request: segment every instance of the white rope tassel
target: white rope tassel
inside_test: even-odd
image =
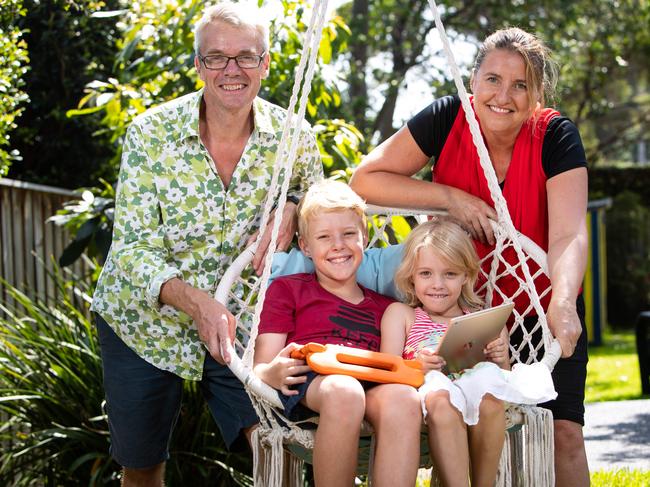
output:
[[[496,479],[495,483],[496,487],[512,487],[512,479],[511,456],[510,434],[505,431],[505,439],[501,455]]]
[[[302,460],[288,452],[285,451],[284,456],[284,462],[286,467],[287,473],[286,478],[288,487],[302,487],[302,476],[304,463]]]
[[[283,487],[283,454],[284,456],[282,431],[277,429],[262,431],[262,427],[258,427],[252,434],[254,470],[254,486]]]
[[[555,484],[554,465],[554,434],[552,413],[546,409],[535,407],[525,408],[527,434],[524,439],[524,449],[525,459],[527,466],[525,473],[524,485],[533,485],[541,487],[551,487]]]
[[[260,430],[260,426],[251,433],[251,444],[253,456],[253,473],[254,485],[263,485],[268,474],[265,460],[267,456],[261,439]]]

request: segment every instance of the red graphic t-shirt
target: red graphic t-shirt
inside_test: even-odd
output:
[[[381,318],[385,310],[394,300],[361,286],[365,298],[358,304],[349,303],[321,287],[314,274],[302,273],[277,278],[268,288],[259,326],[259,333],[287,333],[287,343],[294,342],[300,344],[313,343],[343,345],[378,352],[380,344],[380,330]]]

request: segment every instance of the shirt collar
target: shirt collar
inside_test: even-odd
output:
[[[203,88],[194,94],[188,105],[189,110],[180,131],[180,139],[184,139],[190,137],[199,137],[199,128],[200,108],[203,95]],[[269,103],[257,96],[253,101],[254,125],[256,130],[261,133],[275,133],[279,130],[272,116]]]

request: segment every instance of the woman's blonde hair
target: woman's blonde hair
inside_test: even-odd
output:
[[[411,306],[418,306],[422,304],[415,292],[413,277],[416,268],[418,255],[421,249],[429,248],[452,265],[466,274],[467,280],[462,288],[459,303],[461,308],[470,310],[481,308],[484,303],[475,292],[474,288],[479,272],[480,262],[470,236],[460,226],[456,221],[448,217],[435,217],[431,220],[421,224],[412,230],[405,242],[402,261],[395,274],[394,282],[405,303]]]
[[[366,204],[364,200],[358,195],[346,184],[342,182],[329,179],[325,179],[311,186],[300,202],[297,208],[298,220],[298,229],[299,235],[305,237],[308,231],[309,221],[314,215],[324,212],[329,212],[351,210],[359,216],[361,226],[363,231],[367,231]]]
[[[512,27],[499,30],[488,36],[479,48],[474,64],[472,75],[475,76],[486,57],[492,51],[500,49],[518,53],[523,58],[526,68],[526,82],[529,88],[528,95],[530,106],[534,108],[538,101],[541,107],[545,107],[547,102],[552,103],[554,97],[558,74],[557,63],[551,58],[551,52],[541,39],[519,28]]]

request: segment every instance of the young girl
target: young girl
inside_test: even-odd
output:
[[[448,326],[450,319],[480,309],[483,303],[473,290],[479,272],[479,261],[470,237],[457,223],[447,218],[437,218],[414,228],[405,244],[403,260],[395,274],[395,283],[406,303],[393,303],[387,308],[381,323],[381,351],[401,355],[407,359],[417,359],[422,363],[426,376],[425,383],[420,389],[423,411],[428,427],[430,452],[444,486],[468,486],[471,468],[472,486],[492,486],[496,478],[499,461],[505,437],[505,409],[503,400],[521,402],[522,398],[514,389],[500,369],[509,370],[509,354],[508,333],[505,326],[498,338],[487,345],[484,350],[487,361],[461,373],[448,376],[442,373],[445,362],[434,350]],[[538,402],[536,397],[524,402]]]

